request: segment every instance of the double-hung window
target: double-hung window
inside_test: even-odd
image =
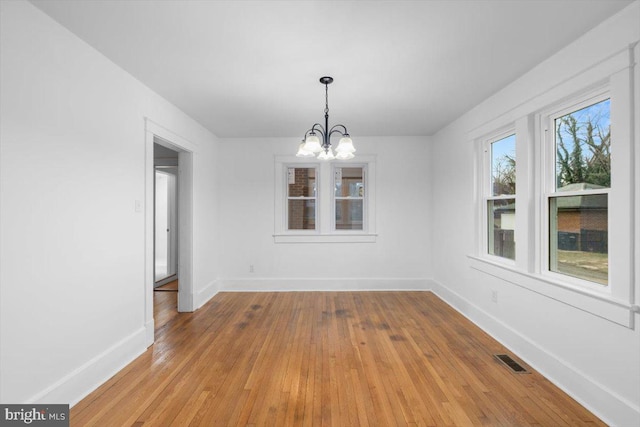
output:
[[[275,166],[275,212],[274,239],[276,243],[371,243],[376,241],[375,200],[375,156],[360,155],[356,161],[316,162],[305,161],[295,157],[276,157]]]
[[[637,311],[634,294],[638,271],[633,267],[638,255],[634,248],[634,236],[640,228],[637,212],[638,201],[637,172],[637,118],[631,70],[638,52],[623,50],[578,78],[568,80],[511,109],[506,113],[473,130],[477,162],[476,177],[477,220],[476,252],[470,256],[472,268],[626,326],[634,324],[628,310]]]
[[[512,132],[508,132],[499,136],[486,141],[485,150],[488,166],[488,172],[485,190],[486,194],[485,200],[486,212],[486,250],[488,254],[508,259],[515,260],[516,188],[516,135]]]
[[[610,121],[611,101],[607,93],[567,107],[548,116],[545,131],[547,148],[547,190],[545,201],[548,208],[547,228],[548,232],[548,271],[606,286],[609,282],[608,231],[609,194],[611,187],[611,130]]]
[[[287,230],[316,230],[317,207],[316,198],[317,200],[316,180],[317,172],[315,167],[289,167],[287,170]]]
[[[335,213],[334,222],[335,230],[363,230],[365,227],[364,222],[365,216],[364,214],[365,168],[361,166],[352,166],[346,167],[336,166],[334,169],[334,197]]]

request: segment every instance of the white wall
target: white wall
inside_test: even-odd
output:
[[[630,329],[518,286],[507,281],[470,268],[472,261],[466,256],[475,253],[474,238],[477,209],[474,203],[474,147],[472,134],[488,123],[507,123],[518,116],[514,111],[526,112],[527,105],[536,105],[536,97],[552,98],[556,85],[571,85],[581,73],[640,39],[640,2],[635,3],[593,30],[463,116],[434,136],[430,169],[433,182],[431,205],[433,224],[431,250],[436,292],[450,302],[459,310],[504,343],[525,360],[609,423],[621,426],[640,425],[640,317],[635,313],[635,329]],[[638,115],[640,80],[636,64],[635,77],[635,103],[636,151],[640,126]],[[491,302],[491,290],[496,290],[499,296],[497,304]],[[640,272],[640,263],[635,253],[635,272]],[[640,295],[637,275],[635,281],[636,295]],[[638,174],[640,166],[636,155],[635,170]],[[640,248],[636,229],[635,247]]]
[[[293,289],[297,290],[320,289],[393,289],[426,288],[426,279],[431,277],[429,234],[430,208],[428,204],[430,188],[428,164],[429,139],[425,137],[416,138],[398,137],[363,137],[353,136],[358,155],[376,154],[377,241],[373,243],[274,243],[274,186],[275,156],[293,156],[297,148],[300,138],[260,139],[221,139],[218,173],[221,245],[220,266],[221,289]],[[254,265],[254,273],[249,272],[249,265]]]
[[[0,38],[1,139],[0,350],[0,402],[12,403],[33,401],[74,403],[144,350],[145,280],[145,211],[135,212],[135,200],[145,201],[145,116],[196,145],[194,155],[194,293],[213,287],[217,273],[215,266],[215,218],[216,212],[215,137],[167,101],[158,96],[29,3],[21,1],[1,2]]]
[[[30,4],[1,1],[0,38],[0,151],[0,402],[52,401],[74,403],[144,349],[144,212],[134,212],[135,200],[145,200],[145,116],[194,144],[194,292],[206,299],[216,289],[314,289],[419,288],[434,277],[437,292],[607,421],[619,425],[637,424],[640,404],[640,321],[636,314],[636,330],[629,329],[469,268],[468,254],[473,253],[474,209],[473,147],[467,133],[509,111],[639,38],[639,2],[465,115],[432,138],[387,138],[354,136],[358,154],[377,154],[377,243],[276,244],[273,240],[274,155],[291,155],[297,147],[298,138],[226,140],[217,145],[215,137]],[[499,290],[499,304],[491,304],[491,289]],[[636,102],[640,85],[636,70]]]

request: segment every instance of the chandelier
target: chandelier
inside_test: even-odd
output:
[[[324,127],[319,123],[315,123],[305,134],[296,154],[297,157],[316,157],[321,160],[334,160],[332,159],[346,160],[354,158],[355,149],[349,134],[345,126],[341,124],[335,125],[329,129],[328,87],[333,81],[333,77],[326,76],[319,79],[320,83],[325,84],[325,122]],[[341,137],[334,153],[331,143],[331,136],[339,133]]]

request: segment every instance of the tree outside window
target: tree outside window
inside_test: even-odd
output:
[[[555,131],[556,170],[555,177],[556,192],[549,198],[550,270],[559,273],[606,285],[608,284],[608,190],[611,186],[611,157],[610,98],[561,116],[554,119]]]

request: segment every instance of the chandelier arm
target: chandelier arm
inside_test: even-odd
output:
[[[330,129],[329,134],[330,135],[334,133],[335,132],[341,133],[343,135],[348,135],[348,131],[346,127],[344,125],[340,124],[336,124]],[[344,133],[339,130],[335,128],[342,127],[340,128],[344,129]]]
[[[328,139],[329,137],[325,129],[321,124],[317,123],[313,125],[313,126],[308,132],[318,132],[322,137],[321,145],[327,152],[328,143]]]
[[[329,141],[331,137],[334,133],[337,133],[341,135],[342,136],[346,135],[342,133],[342,132],[338,130],[334,130],[329,133],[328,137]]]
[[[326,131],[324,127],[319,123],[315,123],[309,131],[306,132],[313,132],[318,131],[323,135],[327,134],[326,133]]]

